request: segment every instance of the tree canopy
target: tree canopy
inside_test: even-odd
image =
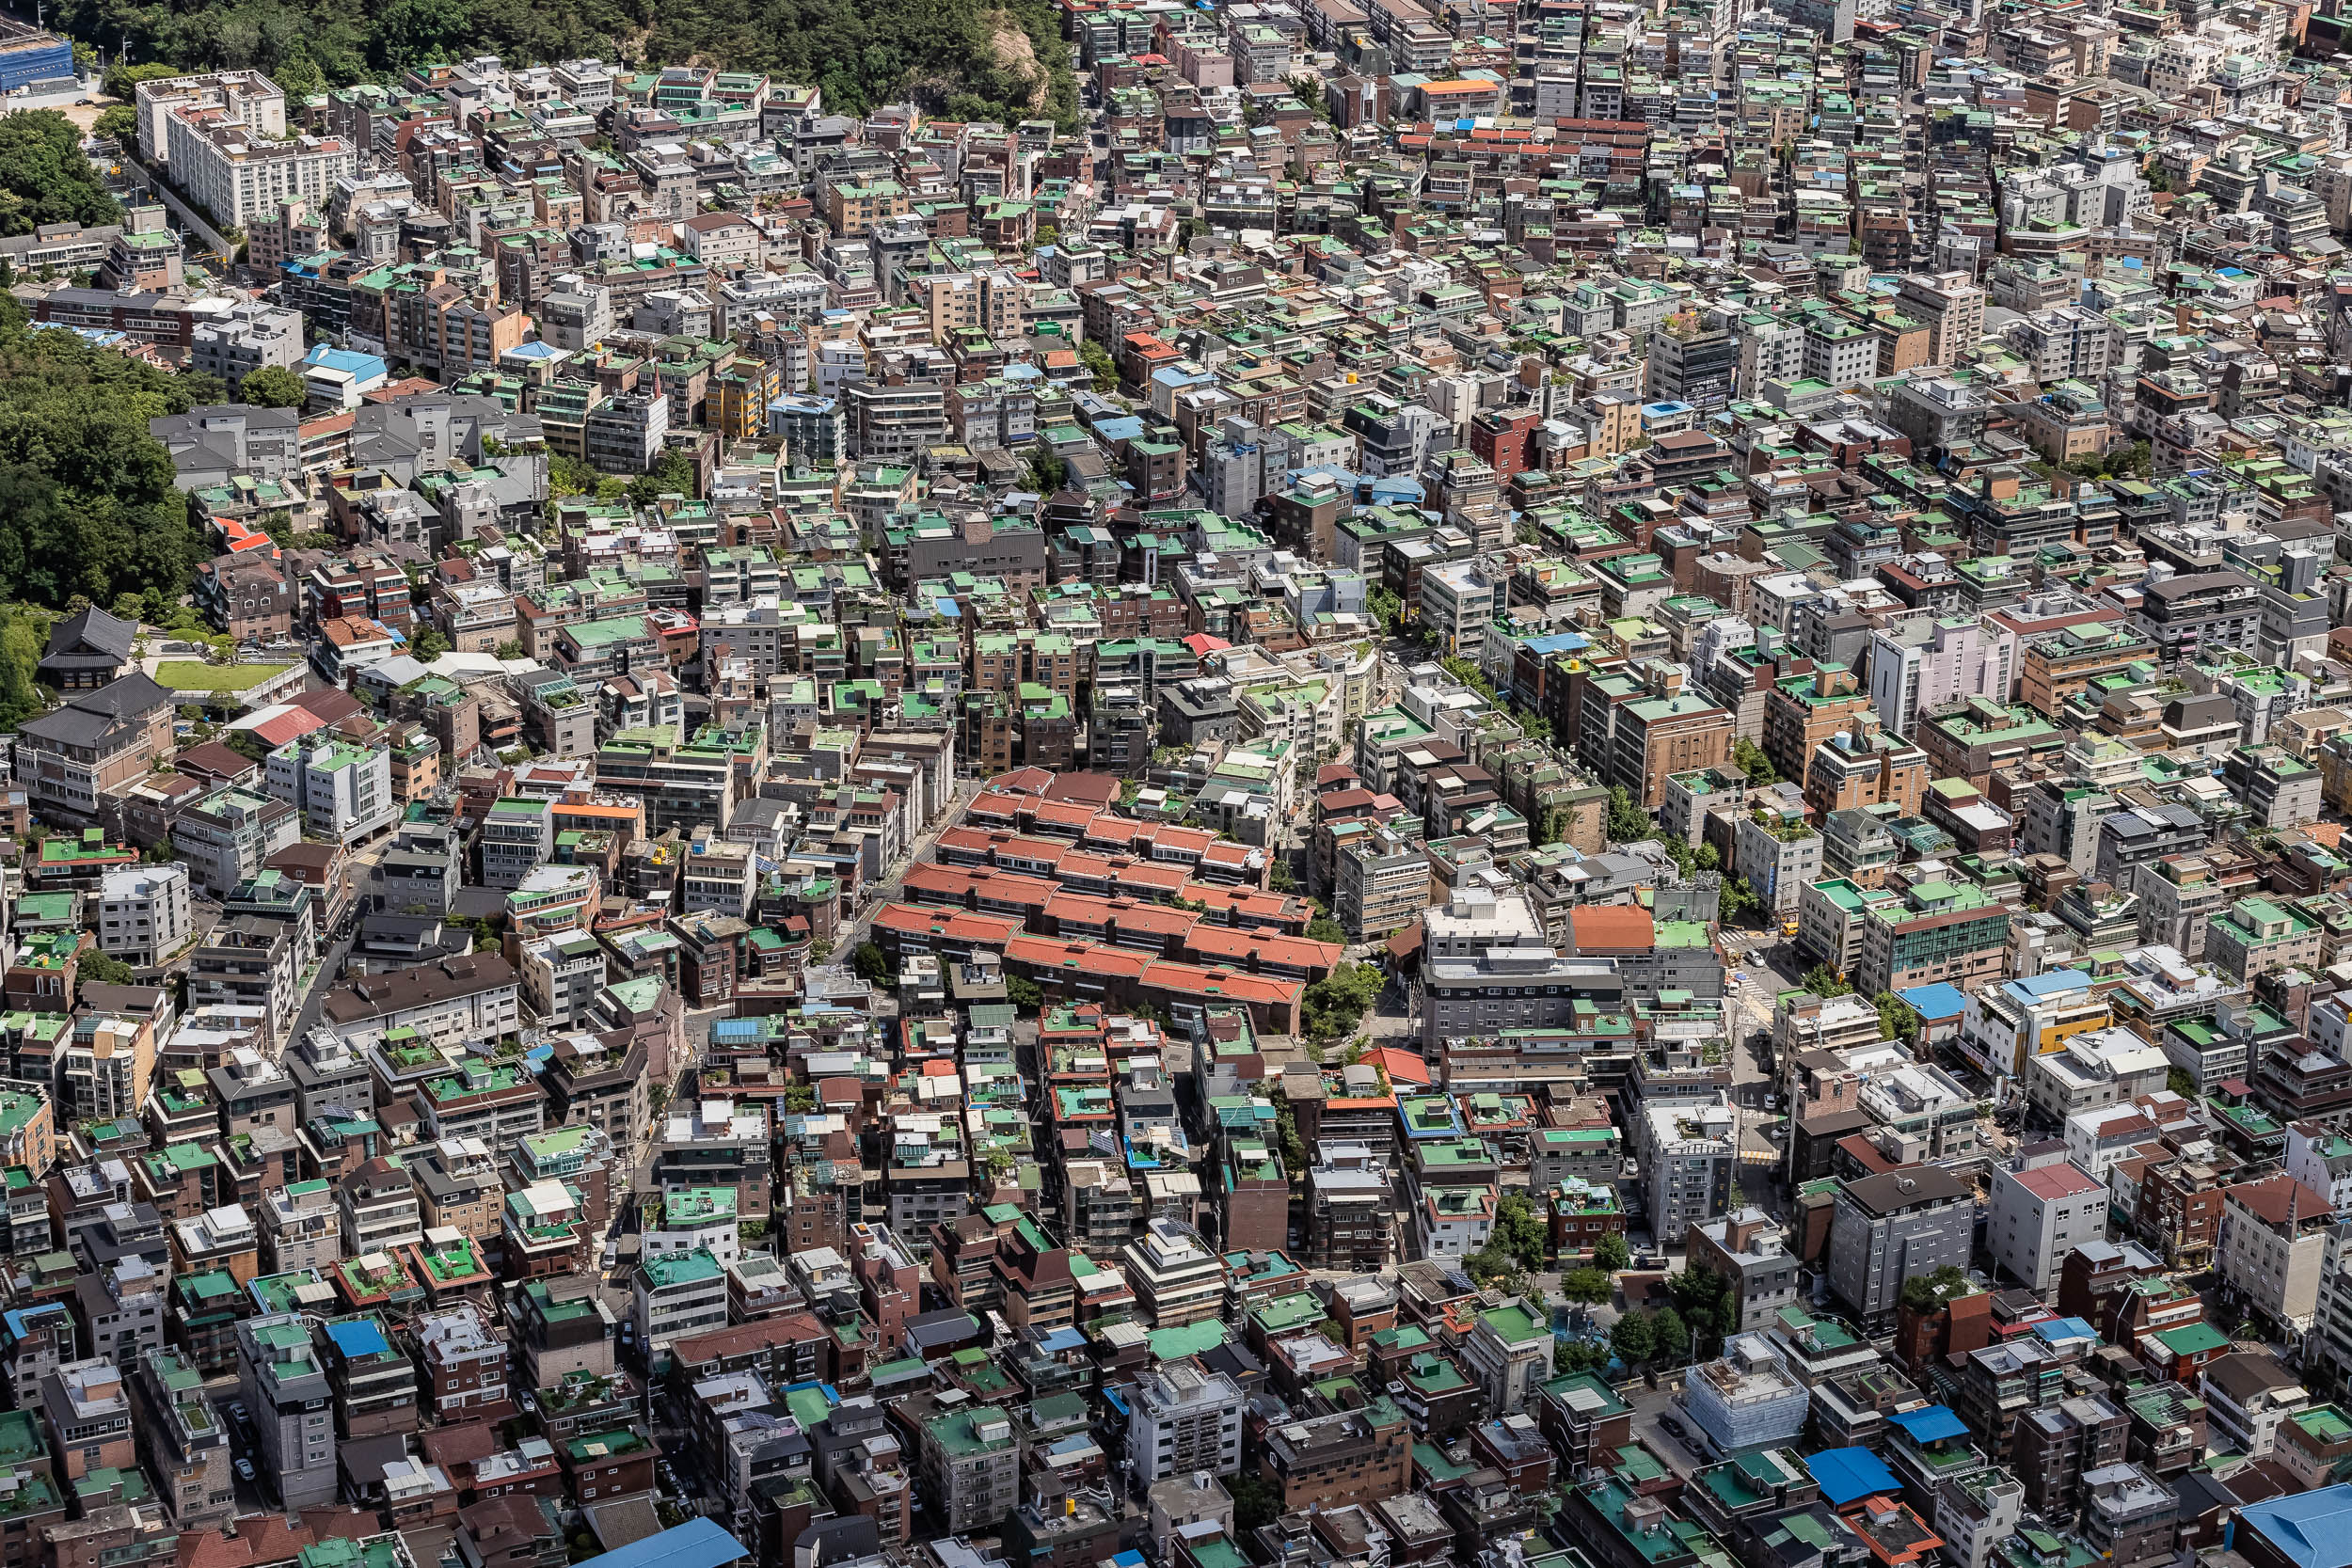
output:
[[[247,372],[240,386],[237,394],[241,402],[262,407],[299,410],[307,400],[307,389],[301,376],[294,371],[277,365],[266,365]]]
[[[147,431],[150,419],[183,412],[218,384],[171,373],[125,356],[99,348],[68,330],[32,328],[21,302],[0,293],[0,600],[24,600],[54,610],[77,594],[101,605],[151,590],[165,602],[182,594],[204,551],[166,449]],[[0,118],[0,129],[34,116]]]
[[[41,109],[0,115],[0,234],[14,236],[33,233],[39,226],[53,223],[107,224],[119,222],[121,211],[81,150],[81,133],[62,112]]]
[[[658,7],[647,0],[402,0],[366,7],[338,6],[323,0],[67,0],[53,24],[78,36],[128,43],[132,57],[188,70],[261,69],[295,95],[387,77],[415,65],[490,51],[516,64],[593,55],[633,65],[708,58],[819,87],[828,108],[854,115],[911,96],[958,119],[1050,118],[1073,130],[1080,120],[1076,87],[1054,9],[1045,0],[688,0]]]

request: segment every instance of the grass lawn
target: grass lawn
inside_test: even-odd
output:
[[[199,660],[160,660],[155,678],[165,687],[179,692],[236,693],[250,689],[282,672],[288,666],[266,664],[212,665]]]

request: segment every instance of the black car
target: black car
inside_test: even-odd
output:
[[[1661,1417],[1659,1423],[1660,1427],[1679,1441],[1687,1437],[1686,1430],[1677,1418],[1670,1417]]]

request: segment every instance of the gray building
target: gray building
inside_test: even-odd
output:
[[[1687,1229],[1690,1268],[1710,1272],[1730,1280],[1739,1307],[1738,1327],[1743,1331],[1762,1329],[1773,1323],[1780,1308],[1797,1304],[1799,1263],[1787,1248],[1780,1224],[1752,1205],[1718,1219],[1692,1223]]]
[[[1866,1327],[1874,1330],[1891,1323],[1904,1280],[1927,1275],[1947,1264],[1965,1268],[1970,1259],[1974,1220],[1972,1188],[1951,1173],[1938,1166],[1913,1165],[1846,1182],[1836,1197],[1830,1240],[1830,1281],[1835,1291]]]
[[[237,1325],[240,1394],[258,1434],[259,1456],[286,1510],[332,1504],[337,1495],[338,1459],[332,1390],[305,1318],[290,1312],[246,1320]]]
[[[1658,1103],[1645,1100],[1632,1119],[1644,1199],[1652,1233],[1663,1245],[1685,1235],[1690,1227],[1724,1214],[1729,1205],[1738,1144],[1738,1121],[1736,1109],[1719,1096],[1713,1103]]]

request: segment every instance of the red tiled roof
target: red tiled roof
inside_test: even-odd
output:
[[[289,706],[285,711],[250,726],[251,731],[267,745],[274,749],[298,737],[326,727],[326,721],[304,708]]]

